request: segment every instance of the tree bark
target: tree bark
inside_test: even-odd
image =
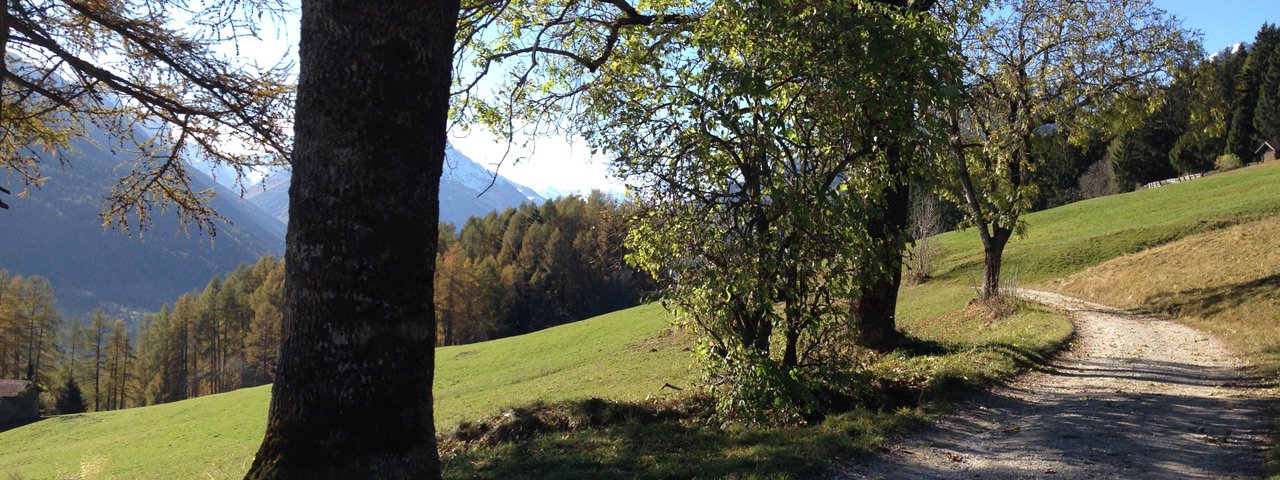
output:
[[[867,202],[868,220],[867,228],[872,241],[862,265],[864,275],[869,275],[869,280],[860,285],[856,296],[851,299],[848,315],[859,345],[883,352],[891,350],[901,342],[902,336],[896,329],[896,311],[897,297],[901,284],[902,260],[907,241],[910,216],[910,151],[901,143],[889,144],[886,154],[887,170],[890,180],[881,199]],[[924,12],[935,6],[936,0],[877,0],[881,3]],[[907,119],[901,133],[914,129],[914,105],[908,102],[893,108],[898,120]],[[908,142],[911,138],[899,138],[897,142]]]
[[[337,478],[434,479],[440,475],[434,434],[432,392],[435,339],[433,281],[438,233],[438,185],[443,162],[453,45],[458,13],[458,0],[372,1],[305,0],[302,5],[300,66],[287,249],[283,343],[265,437],[247,479],[333,479]]]
[[[901,284],[902,257],[905,249],[910,207],[910,187],[904,177],[889,187],[880,201],[868,203],[868,212],[877,212],[868,221],[868,231],[872,238],[863,266],[864,275],[868,275],[868,280],[859,285],[858,294],[850,302],[849,316],[857,335],[856,340],[859,345],[879,351],[890,351],[898,345],[901,337],[896,328],[896,307],[898,291]],[[904,160],[894,153],[889,161],[901,164]]]
[[[1003,250],[1011,236],[1012,229],[1004,228],[993,224],[991,235],[983,238],[984,258],[984,272],[982,289],[980,293],[981,299],[986,300],[1000,295],[1000,278]]]

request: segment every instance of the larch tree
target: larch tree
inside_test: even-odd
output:
[[[87,0],[17,0],[6,2],[0,14],[0,47],[4,60],[4,75],[0,82],[0,167],[21,180],[25,188],[43,183],[41,168],[69,146],[71,138],[86,137],[90,123],[107,133],[106,146],[126,158],[122,177],[107,196],[103,217],[105,223],[134,229],[149,226],[152,206],[174,205],[182,218],[212,231],[217,214],[206,205],[210,192],[192,190],[184,158],[198,157],[242,171],[257,166],[285,164],[290,147],[285,129],[293,98],[288,63],[259,68],[222,53],[246,36],[255,36],[263,15],[279,13],[284,7],[273,0],[214,0],[191,2],[173,0],[108,2]]]
[[[54,306],[54,296],[49,280],[39,276],[9,275],[7,271],[0,270],[0,376],[26,379],[47,387],[58,367],[53,360],[57,353],[58,332],[61,328],[61,315]]]
[[[244,347],[246,367],[249,372],[247,382],[254,385],[270,382],[274,379],[279,357],[279,351],[283,318],[283,304],[284,262],[278,262],[268,271],[259,287],[251,294],[250,303],[252,314],[249,326],[249,330],[244,339]]]
[[[455,31],[459,13],[457,0],[348,2],[329,0],[302,1],[300,71],[294,127],[293,180],[289,194],[291,216],[287,236],[283,345],[272,395],[266,435],[246,478],[256,479],[323,479],[330,478],[439,479],[432,400],[435,333],[432,284],[438,237],[438,187],[444,158]]]
[[[1075,139],[1089,131],[1082,126],[1098,119],[1109,106],[1144,88],[1165,83],[1190,52],[1195,52],[1193,39],[1175,19],[1146,0],[995,0],[985,4],[979,0],[979,8],[956,2],[970,13],[956,15],[965,67],[962,102],[943,113],[950,125],[952,139],[950,148],[938,152],[943,165],[951,165],[948,198],[966,210],[969,223],[976,227],[984,252],[984,271],[980,296],[984,299],[999,295],[1003,250],[1012,236],[1023,228],[1021,217],[1037,196],[1037,185],[1032,181],[1038,165],[1032,147],[1035,136],[1058,129]]]
[[[94,390],[93,411],[100,411],[103,407],[102,386],[103,388],[102,370],[106,362],[107,353],[104,349],[108,348],[108,319],[102,309],[93,311],[86,335],[91,343],[90,348],[93,352],[93,362]]]
[[[124,409],[129,406],[130,379],[134,361],[134,352],[129,333],[123,319],[116,319],[113,323],[107,338],[106,365],[108,376],[106,380],[107,390],[107,400],[103,403],[106,410]]]

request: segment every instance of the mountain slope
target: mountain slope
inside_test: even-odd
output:
[[[496,175],[450,146],[446,151],[444,170],[440,183],[440,220],[460,227],[471,216],[484,216],[491,212],[517,206],[526,202],[538,203],[544,199],[531,189],[515,183],[500,175]],[[247,189],[245,197],[263,210],[283,222],[288,222],[288,191],[292,175],[286,170],[267,177],[262,182]]]
[[[11,209],[0,213],[0,267],[17,274],[49,277],[61,308],[66,314],[81,315],[101,305],[130,310],[156,310],[182,293],[205,285],[212,277],[234,269],[240,262],[251,262],[267,254],[281,255],[285,226],[196,170],[190,168],[193,190],[213,189],[218,193],[211,206],[232,224],[219,224],[213,241],[203,232],[181,228],[173,211],[153,211],[154,225],[140,236],[102,228],[99,215],[103,198],[121,173],[114,168],[121,159],[94,143],[83,139],[74,141],[71,150],[63,153],[67,165],[61,168],[56,161],[43,162],[47,182],[24,198],[8,197]]]

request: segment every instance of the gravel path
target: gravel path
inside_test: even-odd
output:
[[[1192,328],[1170,321],[1124,312],[1051,293],[1021,290],[1018,295],[1068,312],[1077,328],[1073,346],[1044,370],[1028,374],[1013,383],[969,401],[936,425],[891,444],[876,457],[856,459],[832,477],[836,479],[973,479],[1086,479],[1258,478],[1261,474],[1261,453],[1267,446],[1269,394],[1245,363],[1212,338]]]

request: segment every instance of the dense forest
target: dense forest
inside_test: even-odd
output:
[[[184,294],[158,312],[145,315],[132,332],[130,323],[97,310],[85,321],[66,321],[54,306],[54,294],[46,279],[10,275],[0,271],[0,377],[31,379],[46,389],[46,404],[54,400],[53,388],[65,389],[72,383],[83,391],[87,410],[97,411],[163,403],[270,383],[274,379],[282,326],[284,261],[266,256],[252,265],[243,265],[223,276],[213,278],[204,289]],[[636,305],[653,286],[653,281],[626,266],[621,240],[632,208],[598,191],[584,198],[573,196],[514,208],[471,219],[459,230],[442,224],[435,293],[440,346],[469,343],[529,332]]]
[[[651,279],[627,266],[622,242],[634,206],[620,202],[598,191],[584,198],[572,196],[471,218],[455,236],[453,228],[441,228],[435,295],[440,345],[469,343],[520,334],[633,306],[653,287]]]
[[[20,378],[43,382],[49,379],[57,371],[59,358],[59,338],[62,334],[63,318],[54,305],[54,293],[48,280],[38,276],[11,275],[7,270],[0,269],[0,378]]]
[[[1116,137],[1108,149],[1114,163],[1116,183],[1124,191],[1136,185],[1183,174],[1200,173],[1219,168],[1231,168],[1255,161],[1254,153],[1263,141],[1274,141],[1280,137],[1280,77],[1280,28],[1266,23],[1251,45],[1225,50],[1197,64],[1183,69],[1162,93],[1160,106],[1133,129]]]
[[[1251,44],[1241,44],[1213,54],[1201,61],[1187,65],[1175,72],[1172,81],[1140,101],[1149,106],[1147,110],[1087,135],[1088,141],[1073,144],[1066,141],[1066,135],[1051,135],[1043,140],[1041,152],[1046,156],[1039,171],[1041,196],[1038,207],[1045,208],[1100,194],[1131,190],[1148,183],[1180,176],[1233,168],[1256,161],[1255,152],[1263,141],[1276,142],[1280,137],[1280,61],[1280,28],[1265,23]]]

